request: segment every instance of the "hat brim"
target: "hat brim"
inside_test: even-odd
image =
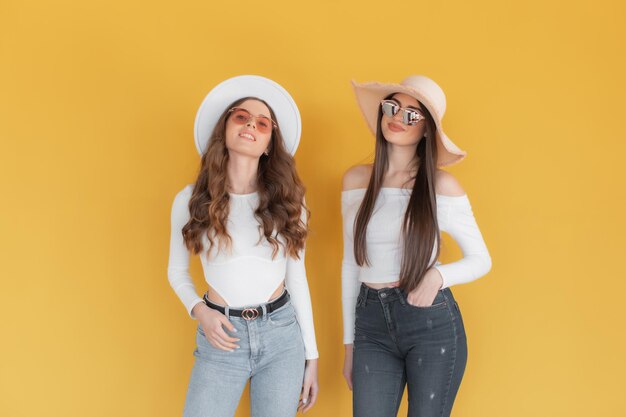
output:
[[[437,166],[449,166],[458,163],[465,157],[467,153],[454,144],[450,138],[445,134],[441,125],[441,120],[444,115],[439,115],[435,108],[430,104],[430,99],[419,91],[410,87],[399,84],[387,84],[375,82],[363,83],[358,83],[353,80],[352,83],[359,106],[369,128],[374,135],[376,135],[378,110],[381,100],[390,95],[396,93],[403,93],[412,96],[422,103],[432,115],[436,125],[436,130],[438,158]]]
[[[195,144],[199,154],[202,155],[207,148],[208,142],[220,116],[232,102],[244,97],[256,97],[268,103],[276,116],[276,120],[283,138],[285,147],[290,154],[294,155],[299,144],[302,129],[300,113],[295,102],[289,93],[277,83],[267,78],[255,75],[242,75],[225,80],[212,89],[204,99],[197,112],[195,120],[194,132]]]

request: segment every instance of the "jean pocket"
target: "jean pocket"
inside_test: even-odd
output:
[[[357,297],[356,304],[355,308],[357,308],[361,307],[364,303],[365,298],[361,292],[360,291]]]
[[[276,327],[284,327],[289,326],[295,323],[297,319],[296,316],[295,311],[292,304],[290,303],[269,314],[268,319],[270,324]]]
[[[203,358],[208,358],[209,356],[215,349],[209,342],[206,338],[205,333],[200,325],[198,325],[196,335],[196,349],[194,353],[195,356]]]
[[[436,293],[437,294],[433,302],[430,306],[417,306],[410,304],[405,295],[406,305],[411,308],[419,310],[433,310],[441,308],[447,305],[445,296],[441,290]]]

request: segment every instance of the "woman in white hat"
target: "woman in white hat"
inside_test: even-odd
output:
[[[376,138],[374,164],[353,167],[346,172],[343,182],[342,209],[344,224],[344,254],[342,272],[345,358],[343,374],[353,394],[354,415],[358,417],[396,416],[406,384],[408,388],[409,417],[449,416],[464,372],[467,356],[466,338],[461,313],[449,287],[476,279],[491,270],[491,259],[473,215],[467,196],[453,175],[437,168],[459,162],[466,155],[444,133],[441,123],[445,110],[445,94],[435,82],[425,76],[411,76],[399,84],[353,83],[358,102],[370,129]],[[438,262],[441,230],[447,232],[457,241],[464,255],[461,260],[443,265]]]
[[[298,410],[306,411],[315,403],[317,395],[317,352],[310,297],[304,265],[304,251],[307,228],[308,211],[304,204],[304,188],[296,172],[293,157],[300,139],[301,121],[297,106],[287,91],[271,80],[256,76],[240,76],[223,81],[207,95],[196,116],[195,139],[201,158],[200,172],[194,184],[186,186],[174,199],[171,217],[171,238],[168,271],[169,282],[191,316],[199,321],[197,328],[195,358],[184,409],[184,416],[233,417],[246,382],[250,381],[252,415],[260,417],[293,417]],[[208,290],[202,298],[197,293],[189,273],[189,258],[192,253],[200,255]]]

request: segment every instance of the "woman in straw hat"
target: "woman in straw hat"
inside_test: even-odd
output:
[[[293,417],[298,410],[307,410],[315,403],[317,394],[317,352],[310,297],[304,265],[304,249],[307,232],[308,211],[304,204],[304,188],[296,172],[293,157],[300,139],[301,121],[297,106],[286,90],[271,80],[256,76],[240,76],[223,81],[207,95],[196,115],[195,130],[196,147],[201,156],[200,172],[194,184],[186,186],[174,199],[171,217],[171,238],[168,271],[169,282],[192,318],[198,319],[195,358],[184,409],[184,416],[233,417],[246,382],[250,381],[252,415],[262,417]],[[189,260],[191,253],[200,255],[208,290],[202,298],[197,293],[189,273]]]
[[[425,76],[411,76],[399,84],[353,83],[357,100],[369,127],[376,138],[374,164],[351,167],[343,179],[342,208],[344,224],[344,255],[342,271],[345,359],[343,373],[353,394],[354,416],[396,416],[405,385],[408,385],[409,416],[449,416],[464,372],[467,356],[466,337],[459,307],[450,290],[451,286],[471,281],[487,273],[491,267],[490,257],[476,222],[467,196],[455,178],[437,167],[458,163],[466,155],[445,135],[441,124],[446,105],[444,93],[435,82]],[[457,241],[464,255],[460,261],[444,264],[438,263],[441,230],[447,232]]]

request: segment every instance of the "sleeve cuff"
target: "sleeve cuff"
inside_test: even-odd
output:
[[[442,278],[442,285],[440,289],[441,290],[442,290],[450,286],[449,283],[448,279],[446,277],[446,273],[444,273],[445,268],[444,265],[436,265],[432,267],[437,270],[440,274]]]
[[[319,358],[319,354],[317,350],[310,352],[305,352],[305,359],[308,360],[318,359]]]
[[[198,319],[193,315],[192,311],[196,304],[203,303],[203,300],[200,298],[198,298],[189,304],[188,309],[188,313],[191,318],[195,320],[196,319]]]

